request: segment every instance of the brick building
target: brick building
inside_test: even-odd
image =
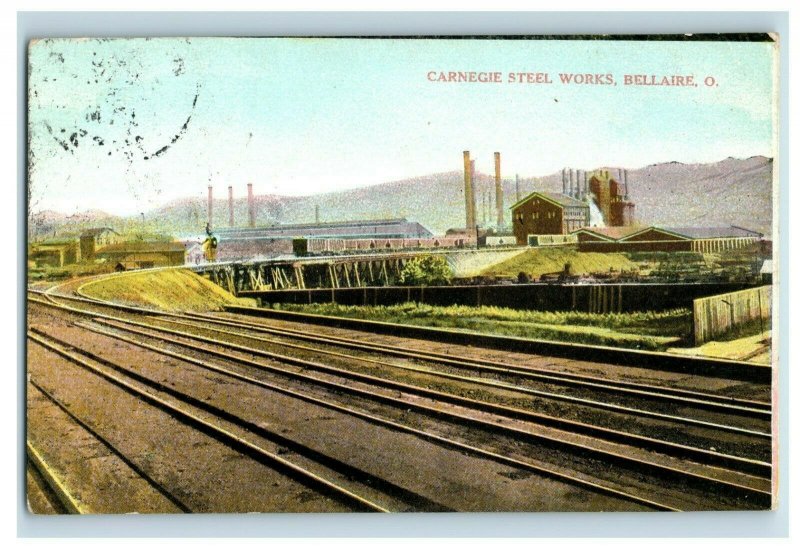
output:
[[[512,222],[513,232],[518,245],[526,245],[528,241],[528,235],[539,235],[568,234],[589,224],[589,207],[587,203],[564,194],[545,192],[533,192],[512,206]]]

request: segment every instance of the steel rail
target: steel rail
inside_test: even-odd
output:
[[[718,489],[723,488],[735,492],[741,497],[742,492],[766,505],[771,501],[771,492],[730,481],[708,476],[663,464],[644,460],[627,455],[583,445],[579,443],[528,431],[451,412],[385,395],[381,395],[360,389],[285,370],[254,362],[228,353],[195,346],[163,336],[144,333],[151,339],[158,339],[187,347],[196,352],[202,352],[250,366],[270,371],[276,370],[286,376],[333,388],[334,390],[348,392],[387,402],[405,408],[414,408],[461,422],[466,422],[510,433],[515,436],[524,436],[574,451],[576,448],[608,460],[624,462],[628,466],[647,467],[669,474],[678,475],[682,478],[690,477],[695,481],[710,483]],[[137,331],[136,329],[116,327],[128,331]]]
[[[336,376],[356,380],[372,386],[381,386],[407,393],[415,394],[477,410],[528,421],[538,424],[617,442],[622,442],[679,457],[690,457],[702,463],[735,468],[744,472],[756,472],[763,476],[771,476],[771,463],[711,451],[584,423],[546,415],[527,410],[485,402],[435,390],[350,371],[320,363],[272,352],[222,341],[211,338],[131,320],[113,319],[117,322],[223,347],[245,353],[327,373]]]
[[[224,352],[196,346],[165,336],[149,334],[135,328],[115,326],[108,322],[110,327],[133,333],[145,334],[151,340],[155,339],[188,348],[191,352],[201,352],[223,359],[262,370],[271,371],[275,370],[286,377],[297,379],[330,388],[339,392],[346,392],[385,402],[391,405],[406,409],[412,408],[453,420],[459,423],[475,424],[481,427],[504,431],[512,436],[531,438],[552,446],[565,447],[573,452],[577,449],[599,457],[621,462],[630,467],[651,468],[663,473],[705,483],[734,492],[740,497],[742,492],[765,504],[771,501],[771,492],[743,484],[708,476],[663,464],[634,457],[558,438],[468,416],[460,415],[456,413],[386,395],[377,394],[357,388],[277,368]],[[230,376],[239,378],[242,374],[211,365],[203,361],[134,339],[128,338],[101,328],[93,328],[92,331],[110,336],[182,360],[222,373],[230,372]],[[316,398],[306,396],[301,393],[295,393],[307,400]],[[271,387],[277,387],[284,391],[290,390],[270,384]],[[257,384],[266,383],[261,380],[256,380]],[[354,415],[362,413],[355,411]]]
[[[50,305],[105,321],[109,320],[216,345],[267,358],[365,382],[369,385],[377,385],[426,396],[435,400],[444,401],[474,409],[530,421],[534,423],[607,440],[629,444],[633,442],[643,448],[679,457],[691,457],[701,463],[730,467],[743,472],[755,472],[763,478],[771,477],[772,467],[770,463],[721,453],[610,429],[540,414],[526,410],[488,403],[451,394],[375,377],[293,357],[219,341],[215,339],[169,329],[144,323],[98,313],[93,313],[63,305]],[[253,363],[259,368],[272,370],[283,375],[308,377],[314,383],[331,383],[314,377],[290,372],[281,368]],[[334,383],[339,390],[353,392],[355,388]],[[162,337],[162,339],[184,346],[189,345],[182,341]],[[205,352],[218,354],[225,359],[228,354],[206,349]],[[116,327],[131,331],[129,327]],[[505,428],[492,423],[495,428]],[[157,337],[152,334],[144,334],[150,337]],[[435,414],[442,412],[434,409]],[[375,398],[379,397],[370,393]]]
[[[185,513],[192,513],[192,510],[136,464],[129,459],[106,438],[104,437],[86,422],[80,418],[53,394],[42,386],[35,379],[30,378],[29,383],[45,396],[45,397],[62,411],[76,423],[107,448],[124,463],[143,479],[159,493],[167,499],[181,511]]]
[[[408,433],[445,446],[451,447],[507,465],[531,471],[594,491],[620,498],[659,510],[674,511],[681,511],[681,509],[607,486],[573,476],[529,462],[514,458],[418,429],[378,416],[311,395],[297,391],[234,371],[191,356],[179,353],[104,329],[82,325],[88,330],[180,360],[210,371],[256,386],[355,417],[402,432]]]
[[[658,371],[666,371],[694,375],[768,383],[772,381],[773,371],[771,366],[733,360],[613,347],[510,336],[426,326],[302,313],[236,305],[224,305],[224,309],[230,312],[253,316],[285,319],[299,319],[308,323],[360,330],[376,334],[386,334],[411,338],[418,338],[439,342],[478,346],[489,349],[530,353],[546,356],[605,363]]]
[[[349,479],[358,478],[360,484],[379,490],[389,497],[422,506],[428,511],[445,512],[454,510],[356,467],[352,466],[266,428],[261,424],[250,421],[207,402],[167,386],[144,375],[133,371],[87,350],[76,348],[78,353],[102,365],[110,368],[138,382],[158,391],[162,392],[244,429],[311,460]],[[129,338],[76,321],[77,326],[158,352],[170,356],[169,352],[163,353],[156,347],[140,343]],[[47,335],[45,331],[35,327],[31,329],[34,333],[41,334],[65,346],[73,346],[69,343],[62,341],[55,337]]]
[[[53,493],[64,508],[69,514],[92,514],[91,508],[81,502],[69,492],[64,483],[58,476],[51,466],[47,464],[39,451],[38,451],[29,440],[26,443],[26,454],[28,458],[28,462],[32,465],[44,480],[46,485]]]
[[[560,447],[566,447],[573,451],[577,448],[584,452],[597,454],[602,458],[622,461],[628,465],[646,466],[668,473],[691,477],[697,480],[723,485],[734,490],[745,490],[760,501],[771,502],[771,492],[689,471],[682,469],[596,448],[571,441],[556,439],[537,433],[516,429],[474,418],[459,416],[453,413],[382,395],[378,395],[348,386],[258,363],[223,352],[205,348],[202,352],[255,367],[316,384],[331,387],[336,390],[358,394],[364,392],[368,398],[376,398],[405,407],[415,407],[429,413],[446,416],[459,421],[468,421],[495,429],[505,430],[519,435],[531,437],[546,443],[554,444]],[[140,325],[152,330],[152,326],[70,307],[62,304],[55,304],[44,301],[45,305],[72,311],[87,316],[91,316],[129,324]],[[182,341],[146,333],[147,337],[154,338],[184,346],[196,351],[197,347]],[[116,327],[128,331],[134,330],[128,327]],[[243,352],[252,354],[252,350],[247,348]],[[759,465],[770,466],[763,462],[755,462]],[[212,344],[221,344],[211,339]],[[162,328],[161,332],[171,332]]]
[[[671,401],[688,403],[710,407],[722,405],[724,411],[738,410],[749,413],[770,415],[771,403],[763,401],[740,399],[703,392],[638,383],[634,383],[580,374],[557,372],[531,366],[517,366],[497,361],[473,358],[468,361],[451,359],[451,355],[429,351],[411,351],[403,347],[373,342],[367,342],[325,334],[267,326],[262,323],[223,319],[218,316],[187,311],[186,316],[199,318],[214,323],[240,327],[277,335],[284,335],[307,340],[318,340],[335,345],[370,351],[379,351],[405,357],[432,361],[464,368],[469,368],[492,372],[511,374],[557,383],[612,390]]]
[[[456,360],[445,354],[426,351],[411,351],[402,347],[371,342],[366,343],[355,340],[324,334],[304,332],[285,328],[268,327],[261,323],[222,319],[212,315],[189,312],[181,314],[164,311],[158,311],[118,304],[90,298],[63,295],[47,294],[49,299],[57,298],[81,302],[99,306],[139,313],[180,319],[195,318],[217,324],[252,329],[260,332],[329,344],[369,352],[376,352],[438,363],[459,368],[508,375],[514,375],[548,383],[584,387],[683,404],[731,413],[756,417],[771,416],[771,404],[767,402],[741,399],[716,395],[710,393],[628,382],[580,374],[560,372],[529,366],[520,367],[501,362],[482,359]]]
[[[526,394],[546,399],[563,401],[583,406],[596,408],[618,413],[651,418],[752,436],[770,439],[771,433],[686,417],[667,414],[600,401],[530,388],[482,378],[470,377],[411,366],[399,364],[322,349],[215,328],[203,326],[180,320],[160,319],[164,322],[186,326],[269,344],[278,344],[285,348],[289,348],[331,356],[351,361],[357,361],[442,378]]]
[[[246,440],[225,429],[175,405],[162,398],[142,390],[127,381],[100,369],[56,343],[52,342],[54,338],[29,331],[27,335],[29,339],[113,384],[143,401],[148,403],[187,424],[212,435],[234,449],[248,455],[257,456],[261,460],[281,469],[305,483],[314,485],[333,495],[363,510],[383,512],[389,512],[389,510],[363,497]]]

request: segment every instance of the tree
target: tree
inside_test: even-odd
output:
[[[429,285],[448,285],[452,277],[452,272],[447,262],[446,258],[442,255],[429,255],[411,259],[405,265],[402,270],[398,279],[398,284],[407,286],[420,285],[426,286]]]

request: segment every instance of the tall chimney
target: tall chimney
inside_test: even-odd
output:
[[[573,196],[574,192],[573,183],[573,169],[569,167],[569,192],[569,196]]]
[[[516,198],[516,202],[519,202],[520,197],[519,175],[515,173],[515,184]]]
[[[497,227],[499,228],[504,225],[504,206],[501,172],[501,159],[499,151],[494,153],[495,161],[495,198],[497,214]]]
[[[472,175],[472,164],[469,151],[463,151],[464,173],[465,210],[466,215],[465,224],[465,228],[469,231],[475,226],[475,218]]]
[[[587,199],[589,195],[589,190],[588,177],[586,171],[584,171],[583,190],[582,197],[583,199]]]
[[[624,186],[624,200],[627,201],[629,200],[628,179],[628,171],[626,168],[623,172]]]
[[[208,220],[207,222],[209,229],[213,226],[213,188],[210,184],[208,187],[208,205],[207,210],[208,216]]]
[[[248,195],[248,222],[250,228],[255,227],[255,208],[252,183],[247,183]]]
[[[319,213],[319,206],[317,203],[315,206],[315,224],[319,224],[320,220]]]
[[[229,212],[229,226],[233,228],[235,224],[234,221],[234,206],[233,191],[233,187],[229,185],[228,190]]]
[[[562,168],[561,177],[562,175],[562,194],[566,195],[567,194],[566,183],[566,179],[565,168]]]
[[[477,197],[478,198],[479,191],[476,178],[475,165],[475,161],[474,159],[470,161],[470,178],[472,186],[472,203],[471,207],[472,211],[473,227],[477,226],[478,222]]]

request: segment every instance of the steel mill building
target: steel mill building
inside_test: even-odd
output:
[[[272,257],[294,253],[293,242],[297,238],[316,239],[336,239],[382,241],[389,239],[425,239],[434,236],[431,232],[419,223],[402,218],[375,220],[353,220],[349,221],[278,225],[250,228],[239,227],[215,229],[214,233],[219,237],[218,261],[230,261],[260,257]],[[375,246],[383,248],[383,243]]]
[[[764,234],[744,228],[735,226],[725,227],[694,227],[666,228],[650,226],[652,227],[631,227],[583,228],[573,233],[578,239],[579,250],[589,252],[681,252],[690,252],[711,253],[744,248],[760,244]]]
[[[609,169],[596,170],[589,175],[588,171],[565,168],[562,172],[562,193],[538,191],[530,194],[512,206],[512,225],[517,244],[522,245],[527,243],[530,235],[566,235],[585,227],[595,226],[620,227],[634,226],[635,220],[635,206],[628,198],[627,170],[618,169],[616,179]],[[594,218],[592,216],[592,206],[596,206]]]
[[[528,241],[528,235],[544,235],[567,234],[589,225],[589,205],[582,201],[564,194],[544,192],[534,192],[512,206],[513,232],[518,245],[526,245]]]
[[[602,169],[594,172],[589,180],[588,189],[603,217],[605,224],[610,227],[619,227],[630,226],[634,224],[635,205],[628,198],[627,170],[618,170],[618,179],[613,178],[609,169]]]

